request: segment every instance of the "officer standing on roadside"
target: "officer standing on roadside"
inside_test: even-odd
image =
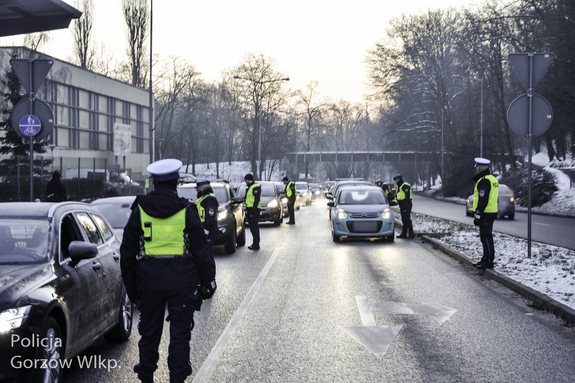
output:
[[[211,253],[213,257],[213,249],[218,236],[218,223],[217,218],[218,214],[219,204],[208,179],[201,179],[197,178],[196,183],[197,199],[195,203],[198,211],[199,216],[206,233],[211,249]]]
[[[152,383],[159,357],[158,348],[162,335],[166,306],[169,314],[166,320],[170,322],[170,340],[168,362],[171,383],[183,383],[192,372],[190,361],[190,342],[193,323],[193,311],[198,309],[202,299],[210,299],[216,290],[214,261],[209,252],[206,236],[196,209],[186,199],[178,197],[176,189],[182,162],[175,159],[164,159],[150,164],[147,169],[153,178],[155,189],[148,194],[138,196],[133,203],[130,218],[124,230],[120,264],[124,282],[129,298],[139,306],[140,316],[138,328],[141,337],[139,343],[139,363],[133,367],[141,382]]]
[[[489,169],[490,160],[479,157],[475,159],[476,175],[472,178],[475,182],[473,205],[474,215],[474,225],[479,226],[480,232],[480,239],[483,246],[483,255],[480,261],[476,265],[477,268],[486,269],[492,269],[494,266],[494,244],[492,231],[494,221],[497,216],[498,206],[499,184],[498,180],[492,175]]]
[[[251,250],[260,250],[260,244],[259,218],[261,206],[261,186],[254,182],[254,175],[247,173],[244,178],[247,186],[243,201],[247,211],[247,220],[250,227],[250,231],[252,235],[253,241],[252,245],[247,248]]]
[[[289,216],[289,221],[285,224],[289,224],[291,225],[295,224],[295,215],[294,206],[296,199],[296,186],[294,182],[289,181],[289,179],[286,175],[282,180],[285,186],[284,192],[288,201],[287,204]]]
[[[403,177],[400,173],[393,178],[397,185],[397,190],[396,197],[400,210],[402,221],[403,226],[401,234],[396,238],[413,238],[414,236],[413,227],[411,219],[412,201],[412,189],[411,185],[403,181]]]

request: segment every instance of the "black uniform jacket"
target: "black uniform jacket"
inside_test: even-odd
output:
[[[481,214],[482,218],[489,218],[494,219],[497,217],[497,213],[487,212],[483,212],[487,206],[489,201],[489,197],[492,185],[490,180],[482,177],[492,174],[489,169],[485,169],[485,170],[477,174],[473,178],[474,182],[476,183],[476,187],[479,193],[479,197],[477,203],[477,209]],[[476,182],[479,181],[479,183]]]
[[[62,182],[59,178],[53,178],[48,182],[46,191],[47,193],[47,202],[56,202],[67,201],[67,195],[66,190]]]
[[[129,296],[134,301],[138,300],[140,291],[164,291],[178,289],[190,289],[191,296],[199,284],[206,285],[215,280],[215,263],[210,254],[210,249],[207,245],[207,239],[196,208],[185,199],[178,196],[174,187],[169,188],[158,184],[155,190],[146,195],[138,196],[132,206],[132,213],[124,230],[120,261],[122,277]],[[164,258],[147,258],[139,260],[140,246],[144,244],[138,205],[150,216],[160,218],[168,218],[187,206],[186,217],[186,227],[184,231],[188,236],[188,248],[192,257]]]
[[[218,219],[217,221],[219,207],[219,203],[215,197],[210,196],[205,198],[201,203],[202,206],[205,210],[205,218],[203,224],[204,228],[209,232],[208,237],[210,240],[215,241],[218,236]],[[209,191],[208,194],[213,192]]]

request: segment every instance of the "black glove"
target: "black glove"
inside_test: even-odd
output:
[[[475,226],[479,226],[481,221],[481,212],[478,210],[476,210],[474,214],[474,220],[473,222]]]
[[[202,285],[201,288],[201,296],[203,300],[206,300],[211,299],[215,292],[217,288],[216,282],[215,280],[206,285]]]

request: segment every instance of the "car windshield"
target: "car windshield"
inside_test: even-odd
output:
[[[375,190],[342,190],[339,196],[338,204],[347,205],[364,205],[385,204],[386,202],[385,198],[382,192]]]
[[[262,196],[275,196],[277,195],[275,187],[275,185],[271,183],[262,183],[261,182]],[[246,188],[248,188],[247,187],[246,183],[242,184],[238,190],[237,197],[242,198],[244,197]]]
[[[123,229],[126,225],[129,219],[131,212],[131,203],[123,202],[125,203],[115,203],[111,201],[108,203],[100,203],[93,205],[97,210],[101,212],[104,217],[108,220],[114,229]]]
[[[16,219],[2,218],[0,221],[0,264],[22,264],[35,263],[46,260],[48,251],[49,223],[47,220],[32,219]]]
[[[229,202],[229,194],[227,189],[223,186],[219,186],[211,185],[215,196],[219,204],[221,204]],[[177,189],[179,196],[187,199],[192,202],[195,202],[197,199],[197,191],[195,187],[181,187]]]

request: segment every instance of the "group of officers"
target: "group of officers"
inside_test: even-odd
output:
[[[141,337],[139,341],[139,362],[133,367],[141,382],[152,383],[159,358],[158,349],[162,334],[164,320],[170,322],[170,340],[168,362],[171,383],[182,383],[192,372],[190,357],[190,343],[194,312],[200,310],[203,301],[210,300],[217,288],[215,279],[216,271],[213,249],[218,233],[217,217],[219,205],[208,180],[196,179],[197,200],[194,205],[186,199],[178,196],[177,189],[182,162],[176,159],[165,159],[150,164],[147,169],[153,178],[154,188],[149,194],[137,196],[132,206],[132,212],[123,234],[120,265],[123,279],[129,298],[138,306],[140,313],[138,328]],[[481,261],[475,265],[479,268],[493,268],[494,252],[492,230],[494,220],[497,215],[498,181],[489,171],[489,159],[475,158],[476,169],[474,197],[474,224],[479,226],[483,253]],[[399,173],[393,179],[397,186],[395,193],[389,186],[380,180],[375,181],[389,200],[396,199],[400,209],[403,226],[402,231],[398,238],[414,238],[411,218],[412,202],[412,188]],[[247,187],[244,197],[247,218],[253,240],[250,250],[260,250],[260,239],[258,222],[261,205],[261,186],[255,182],[252,173],[244,177]],[[284,177],[285,193],[288,200],[289,224],[295,224],[294,207],[296,192],[295,183]],[[166,307],[169,314],[165,318]]]

